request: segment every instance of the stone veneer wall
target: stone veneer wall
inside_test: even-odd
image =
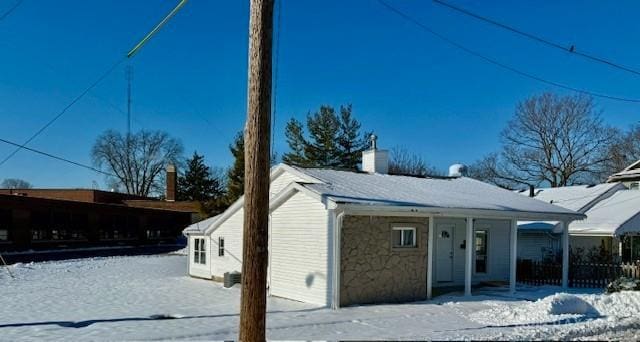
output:
[[[427,246],[428,236],[428,218],[360,216],[345,216],[343,220],[341,243],[341,268],[340,301],[341,306],[356,304],[413,301],[426,299]],[[417,247],[409,249],[392,248],[392,225],[404,225],[416,227],[416,237]]]

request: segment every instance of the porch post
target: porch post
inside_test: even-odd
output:
[[[432,215],[428,220],[428,229],[427,262],[427,286],[426,284],[427,292],[427,298],[430,299],[432,298],[433,262],[434,237],[435,231],[434,233],[435,226],[434,222],[434,218]]]
[[[511,226],[510,237],[511,238],[510,245],[510,292],[514,294],[516,290],[517,260],[517,246],[518,238],[517,240],[518,235],[517,228],[517,220],[514,218],[511,222]]]
[[[563,248],[562,246],[563,253],[562,260],[562,288],[568,288],[569,270],[569,229],[567,223],[561,220],[560,224],[563,230],[562,241]]]
[[[465,261],[465,296],[471,296],[472,272],[472,261],[474,241],[473,240],[473,217],[467,217],[466,221],[466,243],[465,250],[466,254]]]
[[[622,257],[623,251],[623,247],[622,236],[619,236],[618,239],[618,256],[619,262],[623,262]]]

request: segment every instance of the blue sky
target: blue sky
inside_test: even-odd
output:
[[[440,169],[457,162],[469,163],[499,148],[499,133],[513,113],[516,103],[530,95],[548,90],[567,93],[508,72],[452,47],[393,14],[373,0],[333,1],[282,0],[275,148],[280,155],[287,150],[284,134],[285,121],[292,117],[303,119],[307,113],[323,104],[336,105],[352,103],[355,115],[366,129],[378,133],[380,147],[404,146]],[[183,141],[187,155],[195,150],[204,154],[209,165],[226,167],[233,161],[227,147],[236,132],[242,129],[246,113],[248,1],[190,0],[180,13],[128,63],[134,67],[133,96],[133,129],[162,129]],[[0,138],[22,142],[49,120],[138,41],[176,2],[167,0],[122,1],[26,0],[9,16],[0,22]],[[640,9],[640,2],[565,1],[480,1],[450,0],[454,4],[584,51],[640,69],[640,47],[636,44],[640,31],[636,16]],[[563,84],[618,96],[640,98],[640,77],[568,55],[425,1],[389,1],[427,25],[457,41],[488,56],[522,70]],[[126,116],[112,107],[125,109],[126,87],[123,64],[29,146],[84,163],[90,163],[89,151],[97,135],[109,128],[126,130]],[[0,168],[0,178],[24,178],[39,187],[91,187],[93,181],[104,184],[102,175],[23,151]],[[607,123],[623,128],[638,121],[638,104],[596,99]],[[16,0],[0,0],[0,13],[9,8]],[[0,158],[13,150],[0,144]]]

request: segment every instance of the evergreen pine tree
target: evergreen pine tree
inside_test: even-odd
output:
[[[229,147],[230,150],[234,158],[233,166],[227,171],[227,184],[226,203],[229,205],[236,201],[244,192],[244,171],[245,167],[244,156],[244,139],[243,132],[239,132],[236,136],[233,143]]]
[[[368,134],[360,134],[361,125],[351,114],[352,106],[341,106],[339,115],[331,106],[321,106],[318,112],[307,114],[307,128],[310,136],[306,139],[303,124],[294,118],[288,122],[285,132],[290,151],[283,155],[283,162],[294,165],[309,167],[323,167],[356,170],[361,157],[361,153],[368,145]]]
[[[202,202],[209,201],[220,197],[223,193],[222,182],[212,174],[210,167],[205,164],[204,160],[204,156],[194,152],[192,158],[187,161],[187,167],[184,174],[178,177],[178,184],[177,195],[179,200],[197,201]]]

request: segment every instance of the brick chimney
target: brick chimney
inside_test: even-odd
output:
[[[177,179],[177,174],[175,165],[169,163],[166,168],[166,201],[176,201]]]

